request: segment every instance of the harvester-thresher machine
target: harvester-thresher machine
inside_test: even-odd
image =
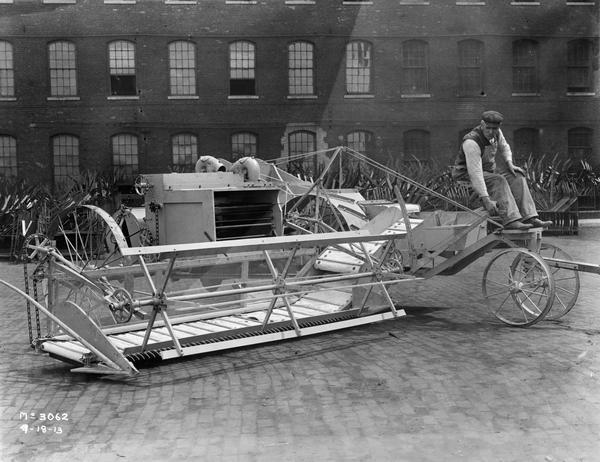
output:
[[[493,315],[509,325],[527,327],[545,318],[557,319],[568,312],[576,302],[580,284],[578,271],[600,272],[600,266],[575,262],[562,250],[541,241],[542,229],[519,232],[505,230],[480,209],[473,211],[346,147],[314,153],[312,159],[323,167],[319,177],[304,181],[273,164],[247,157],[232,164],[207,156],[200,157],[194,173],[144,174],[135,179],[135,191],[144,198],[144,208],[121,208],[112,215],[97,207],[86,205],[71,208],[55,218],[45,235],[33,234],[27,238],[23,251],[25,291],[0,280],[26,299],[30,342],[36,350],[74,365],[73,371],[102,374],[135,375],[140,362],[175,359],[210,352],[306,336],[404,316],[405,312],[394,302],[392,289],[415,280],[456,273],[487,252],[494,252],[483,273],[482,290]],[[396,186],[394,200],[366,200],[356,189],[325,189],[323,179],[334,170],[342,176],[344,161],[380,169],[396,185],[407,182],[453,205],[458,210],[423,212],[418,205],[407,204]]]

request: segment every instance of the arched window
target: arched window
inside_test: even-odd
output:
[[[539,155],[539,130],[535,128],[521,128],[514,131],[513,152],[515,159],[515,161],[520,162],[527,159],[530,155],[534,157]]]
[[[314,44],[307,42],[300,41],[289,44],[288,49],[288,93],[292,96],[305,96],[314,94]]]
[[[522,94],[537,94],[539,90],[538,65],[538,42],[526,39],[513,42],[513,93]]]
[[[374,137],[372,132],[368,131],[354,131],[346,134],[346,145],[351,149],[365,155],[373,155],[375,146],[374,145]]]
[[[137,95],[136,80],[135,44],[128,41],[120,40],[109,43],[109,60],[111,91],[111,95],[120,96],[133,96]]]
[[[172,154],[172,161],[173,169],[178,172],[193,172],[198,156],[197,136],[187,133],[181,133],[173,136],[171,140]]]
[[[430,152],[430,135],[428,131],[416,129],[418,130],[410,130],[404,132],[403,149],[404,147],[404,158],[408,161],[413,161],[416,159],[422,161],[429,161],[431,157]]]
[[[255,157],[257,154],[257,135],[249,132],[239,132],[231,135],[231,156],[233,160],[236,160],[243,157]]]
[[[17,176],[17,147],[16,138],[5,135],[0,135],[0,176],[10,177],[11,176]]]
[[[12,44],[6,41],[0,41],[0,97],[5,97],[10,98],[15,96],[14,75],[13,48]]]
[[[66,134],[58,135],[52,137],[52,150],[53,156],[54,178],[55,183],[62,183],[66,181],[75,179],[79,177],[79,141],[78,137]]]
[[[371,74],[372,76],[372,47],[370,43],[363,41],[352,41],[346,45],[346,93],[350,95],[355,94],[370,94],[372,90]]]
[[[459,85],[457,93],[461,96],[481,96],[485,94],[483,83],[483,75],[482,71],[483,61],[483,41],[469,39],[458,42],[458,53],[459,57],[458,76]]]
[[[289,157],[291,158],[289,170],[292,174],[302,173],[306,176],[310,176],[315,174],[316,170],[317,161],[316,157],[305,158],[301,155],[316,151],[316,133],[308,130],[299,130],[288,133],[288,143]]]
[[[428,46],[427,42],[419,40],[409,40],[402,43],[402,94],[407,95],[429,94],[428,77]]]
[[[592,142],[593,138],[593,130],[585,127],[577,127],[568,130],[568,154],[571,159],[575,161],[578,160],[585,160],[589,161],[591,159],[593,148]]]
[[[176,41],[169,44],[169,61],[170,83],[170,94],[173,96],[191,96],[196,94],[196,60],[195,58],[196,48],[194,43],[187,41]]]
[[[128,134],[120,134],[112,136],[111,140],[113,167],[115,174],[119,179],[126,180],[132,180],[138,173],[138,166],[139,162],[138,157],[138,138],[136,135]]]
[[[60,97],[77,96],[77,90],[76,48],[73,43],[65,41],[52,42],[48,46],[48,52],[50,79],[50,90],[51,96]]]
[[[567,45],[567,92],[574,93],[590,93],[594,92],[593,77],[593,46],[590,40],[583,39],[569,41]]]
[[[255,45],[247,41],[238,41],[230,44],[229,47],[230,71],[230,95],[235,96],[256,95],[255,74]]]

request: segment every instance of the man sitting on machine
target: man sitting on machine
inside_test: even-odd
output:
[[[458,156],[453,169],[453,178],[460,181],[469,181],[475,191],[481,199],[484,207],[490,215],[499,215],[505,229],[525,230],[534,227],[548,228],[553,222],[540,220],[533,199],[529,190],[523,169],[513,164],[511,148],[506,141],[500,128],[504,116],[497,111],[485,111],[482,115],[480,124],[463,137]]]

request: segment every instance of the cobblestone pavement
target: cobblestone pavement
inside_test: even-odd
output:
[[[6,290],[0,288],[1,314],[0,376],[2,383],[0,430],[2,461],[183,461],[187,460],[234,461],[596,461],[600,460],[600,276],[583,274],[581,296],[573,311],[559,322],[543,322],[529,329],[509,328],[495,319],[481,303],[480,282],[486,256],[457,275],[407,285],[395,294],[407,307],[408,317],[302,339],[209,355],[142,369],[138,379],[120,382],[71,373],[67,365],[29,350],[23,302]],[[600,263],[600,227],[582,228],[579,236],[546,238],[581,261]],[[21,266],[0,262],[0,278],[21,284]],[[69,420],[46,422],[48,433],[36,431],[43,413],[58,413]],[[26,422],[20,413],[36,413],[27,435],[19,427]]]

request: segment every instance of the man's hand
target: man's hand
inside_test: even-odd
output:
[[[507,167],[511,174],[515,176],[519,173],[525,176],[525,171],[521,168],[511,163],[513,162],[509,162],[507,166]]]
[[[492,200],[491,200],[489,196],[486,196],[481,198],[484,207],[490,216],[496,216],[498,215],[498,211],[497,202]]]

